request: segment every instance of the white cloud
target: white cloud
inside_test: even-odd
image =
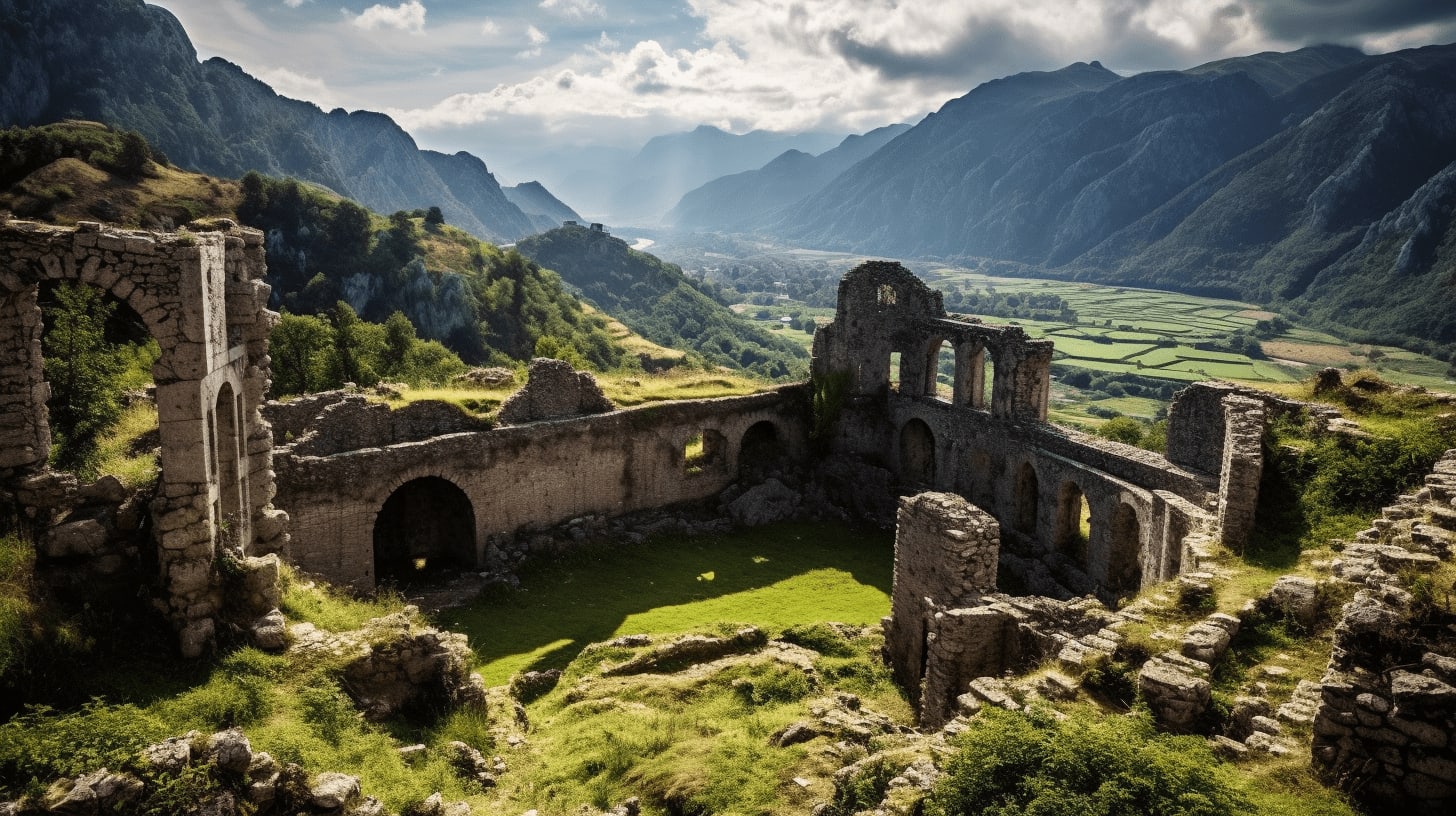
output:
[[[284,5],[290,8],[297,8],[301,6],[306,0],[283,0]]]
[[[607,50],[619,47],[621,42],[611,37],[603,30],[597,42],[597,48],[603,50]]]
[[[492,36],[500,32],[500,27],[498,23],[491,19],[487,18],[481,22],[479,29],[481,35],[486,36]]]
[[[605,9],[598,3],[593,0],[543,0],[540,4],[541,8],[567,18],[574,19],[584,19],[588,17],[598,17],[605,16]]]
[[[256,77],[269,85],[279,94],[286,97],[314,102],[326,111],[339,106],[337,98],[321,78],[300,73],[281,67],[256,71]]]
[[[422,33],[425,25],[426,9],[421,0],[408,0],[395,7],[378,4],[371,6],[352,20],[357,27],[367,30],[382,28],[391,28],[413,33]]]
[[[526,31],[526,35],[531,47],[516,53],[519,58],[530,58],[539,57],[543,52],[542,46],[550,41],[550,37],[544,32],[533,25],[528,25]]]

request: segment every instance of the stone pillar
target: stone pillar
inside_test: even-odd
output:
[[[967,341],[957,344],[955,349],[956,361],[954,384],[953,404],[964,407],[984,408],[984,345],[978,341]]]
[[[41,348],[42,317],[38,302],[38,287],[34,284],[23,284],[8,274],[0,273],[0,472],[12,470],[25,471],[43,466],[49,455],[51,441],[46,404],[50,386],[44,381]]]
[[[1251,398],[1231,395],[1224,399],[1225,432],[1219,490],[1218,515],[1224,545],[1235,552],[1242,552],[1252,535],[1257,507],[1263,462],[1262,442],[1265,423],[1265,411],[1262,402]]]
[[[966,603],[986,593],[994,592],[999,554],[999,526],[994,517],[957,495],[946,493],[924,493],[901,499],[897,522],[892,610],[886,626],[886,654],[897,680],[916,698],[925,674],[934,615],[937,610]]]

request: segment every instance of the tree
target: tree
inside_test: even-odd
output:
[[[293,314],[284,311],[270,336],[270,351],[273,379],[271,392],[274,397],[306,393],[331,387],[334,383],[327,382],[329,372],[337,367],[333,362],[333,332],[328,322],[319,317]]]
[[[436,230],[446,222],[439,206],[431,206],[424,217],[424,223],[427,229]]]
[[[380,381],[376,364],[385,343],[384,327],[363,321],[349,304],[341,300],[336,303],[331,315],[337,375],[343,382],[351,382],[361,386],[371,386]]]
[[[1122,416],[1110,419],[1097,429],[1098,436],[1106,439],[1131,445],[1140,445],[1144,435],[1143,424],[1130,417]]]
[[[115,382],[123,367],[117,347],[106,341],[105,327],[116,306],[99,291],[86,285],[62,283],[54,291],[55,303],[49,309],[50,324],[43,338],[44,370],[51,388],[50,415],[55,444],[53,451],[54,463],[62,469],[86,472],[94,465],[100,435],[120,418],[121,413],[120,394]]]
[[[385,346],[381,358],[382,369],[386,376],[394,376],[403,365],[412,347],[417,341],[416,328],[402,311],[395,310],[384,323],[385,331]]]
[[[144,138],[138,133],[134,131],[125,131],[121,135],[116,161],[117,170],[124,175],[133,178],[138,178],[146,174],[152,157],[151,150]]]

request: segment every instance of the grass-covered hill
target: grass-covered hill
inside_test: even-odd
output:
[[[621,342],[610,334],[606,317],[586,312],[557,276],[513,251],[504,251],[444,222],[437,209],[397,212],[387,218],[312,185],[249,174],[239,182],[212,178],[157,163],[147,143],[135,134],[83,121],[0,132],[0,208],[23,217],[63,224],[92,219],[145,228],[171,229],[202,217],[229,217],[267,232],[267,263],[276,306],[297,314],[327,314],[342,300],[367,321],[383,324],[396,310],[405,314],[423,338],[441,341],[469,363],[522,361],[538,354],[563,357],[600,370],[616,367],[626,358]]]
[[[679,268],[652,255],[631,249],[627,243],[606,233],[579,226],[565,226],[518,242],[518,251],[556,272],[593,304],[655,343],[689,350],[718,365],[745,369],[774,379],[802,375],[807,367],[807,355],[803,348],[745,320],[695,287]]]

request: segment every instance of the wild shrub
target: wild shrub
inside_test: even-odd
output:
[[[853,655],[855,650],[848,640],[832,627],[824,623],[811,623],[809,624],[797,624],[786,628],[780,636],[780,640],[814,650],[824,656],[845,657]]]
[[[1110,657],[1102,656],[1091,661],[1085,669],[1081,681],[1082,686],[1104,699],[1125,709],[1131,707],[1136,700],[1138,691],[1137,676],[1139,665],[1123,660],[1115,660]]]
[[[131,705],[111,706],[97,699],[73,711],[61,714],[45,706],[32,707],[0,726],[0,786],[12,786],[4,798],[24,792],[35,792],[53,779],[82,774],[104,766],[114,769],[126,766],[143,747],[167,736],[165,724],[155,715]]]
[[[993,813],[1003,816],[1038,814],[1103,814],[1107,816],[1140,816],[1151,813],[1195,814],[1205,816],[1247,812],[1247,802],[1232,788],[1202,738],[1160,735],[1148,718],[1140,716],[1108,717],[1083,711],[1060,721],[1044,710],[1017,713],[988,708],[954,742],[957,752],[950,758],[926,805],[929,816]]]

